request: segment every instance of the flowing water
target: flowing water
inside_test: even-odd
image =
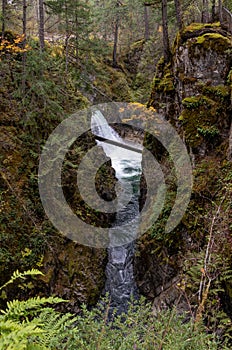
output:
[[[134,278],[133,267],[134,245],[133,241],[136,237],[139,223],[139,206],[138,202],[139,196],[139,188],[141,169],[142,154],[127,149],[122,146],[130,145],[141,150],[142,146],[138,144],[128,142],[121,138],[118,134],[108,123],[100,111],[96,111],[93,113],[91,126],[93,134],[121,144],[122,148],[108,143],[98,141],[98,144],[103,148],[106,155],[111,158],[112,167],[115,169],[115,173],[122,191],[125,193],[131,193],[131,198],[127,205],[117,211],[115,221],[112,228],[109,231],[110,245],[108,249],[108,261],[106,269],[106,277],[105,292],[109,293],[112,308],[116,308],[119,313],[126,311],[127,305],[132,296],[136,297],[136,284]],[[120,245],[120,237],[129,237],[127,244]],[[121,226],[129,222],[129,229]],[[118,203],[120,205],[120,198]]]

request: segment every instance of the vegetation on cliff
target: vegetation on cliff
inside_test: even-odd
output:
[[[106,297],[98,305],[90,311],[83,305],[80,315],[73,315],[69,313],[62,314],[54,311],[54,305],[61,303],[66,303],[64,299],[54,297],[44,298],[36,297],[38,298],[30,298],[25,301],[14,300],[8,303],[6,308],[0,316],[0,345],[1,349],[12,349],[41,350],[52,349],[89,350],[93,349],[110,350],[125,350],[135,348],[139,350],[157,348],[178,350],[183,347],[194,350],[217,349],[217,343],[212,335],[206,333],[202,324],[194,325],[193,321],[187,322],[184,315],[178,315],[175,309],[161,312],[156,316],[152,311],[152,305],[146,303],[144,299],[131,303],[127,314],[118,315],[115,313],[111,319],[108,319],[109,307],[109,301]],[[8,283],[14,283],[16,279],[24,279],[29,275],[35,275],[42,274],[37,270],[31,270],[22,274],[16,271]]]
[[[181,29],[165,59],[161,58],[162,16],[154,1],[105,1],[105,7],[98,1],[88,2],[96,4],[96,12],[91,14],[90,7],[79,0],[76,8],[73,1],[39,1],[40,5],[49,7],[46,23],[55,29],[46,36],[40,23],[40,38],[35,38],[34,20],[29,18],[25,25],[25,10],[35,14],[35,7],[27,9],[27,2],[19,3],[3,0],[0,51],[0,78],[1,166],[0,170],[1,224],[0,273],[4,284],[14,271],[40,268],[44,274],[37,273],[38,279],[30,278],[17,286],[10,283],[1,289],[0,300],[4,312],[0,316],[0,345],[5,349],[63,349],[97,349],[147,349],[156,347],[162,349],[216,349],[231,348],[232,325],[231,194],[232,171],[231,158],[231,94],[232,88],[231,37],[221,23],[190,23],[193,18],[199,19],[199,9],[187,1],[183,9]],[[158,221],[139,241],[135,264],[137,282],[140,292],[153,302],[152,306],[144,302],[133,305],[127,315],[115,316],[114,323],[108,322],[108,301],[90,311],[82,302],[90,306],[95,305],[104,287],[107,256],[105,250],[81,246],[61,236],[46,218],[39,197],[37,181],[39,160],[44,143],[53,129],[71,113],[97,103],[115,101],[146,101],[152,81],[152,91],[148,105],[164,115],[179,132],[189,151],[194,173],[194,184],[189,207],[179,226],[170,233],[164,233],[164,228],[176,196],[176,174],[172,171],[173,164],[161,145],[148,134],[144,143],[161,164],[168,190],[165,207]],[[89,133],[85,139],[75,143],[65,159],[62,179],[66,198],[77,215],[97,224],[107,219],[97,212],[91,212],[81,202],[75,184],[75,168],[88,148],[96,144]],[[115,177],[108,163],[97,174],[98,192],[106,195],[105,191],[110,189],[110,198],[114,197]],[[178,0],[169,7],[169,40],[175,35],[175,10]],[[16,22],[19,28],[22,21],[15,14],[19,9],[24,21],[19,35],[11,30]],[[60,310],[74,312],[80,315],[61,314],[46,306],[55,303]],[[61,297],[52,299],[51,294]],[[151,15],[147,20],[146,11]]]
[[[191,198],[187,211],[180,224],[174,231],[169,234],[164,233],[165,224],[170,212],[175,194],[175,188],[174,183],[169,189],[169,202],[166,206],[160,218],[149,232],[150,236],[141,238],[140,252],[137,263],[138,273],[138,283],[144,294],[155,300],[156,307],[160,308],[162,304],[170,305],[177,304],[181,310],[186,309],[191,312],[196,321],[202,319],[209,329],[224,338],[229,339],[231,334],[231,273],[232,269],[231,252],[231,190],[232,169],[230,149],[231,107],[231,51],[232,45],[231,36],[227,33],[217,24],[199,24],[186,26],[178,35],[173,47],[171,62],[160,61],[153,83],[153,87],[150,100],[148,104],[165,115],[168,120],[176,127],[188,147],[193,167],[194,181]],[[148,136],[147,141],[147,146],[151,151],[157,146],[157,142]],[[161,163],[165,169],[168,165],[165,152],[160,147],[161,155]],[[171,171],[166,170],[166,180],[170,179]],[[148,252],[152,255],[148,260],[144,257]]]
[[[57,47],[47,45],[44,52],[40,53],[37,40],[32,39],[25,50],[20,50],[18,45],[22,42],[23,38],[10,33],[5,33],[4,44],[1,48],[1,85],[0,89],[1,103],[1,239],[1,274],[3,283],[16,268],[22,270],[35,267],[43,267],[45,274],[39,282],[31,283],[27,290],[33,295],[39,291],[46,296],[52,293],[68,298],[70,302],[69,306],[73,311],[82,302],[95,303],[104,285],[104,271],[106,252],[99,250],[94,250],[76,245],[60,236],[45,217],[39,196],[38,187],[38,166],[41,150],[45,141],[53,129],[70,113],[88,106],[90,101],[78,90],[79,78],[75,76],[74,70],[65,75],[65,61],[63,55],[57,52]],[[63,179],[67,198],[72,201],[76,211],[81,210],[76,207],[77,198],[73,187],[67,186],[67,181],[72,179],[75,165],[72,160],[82,157],[85,148],[95,144],[93,137],[87,135],[85,140],[79,141],[82,149],[75,144],[67,157]],[[109,166],[104,166],[98,174],[99,184],[103,183],[107,186],[105,178],[113,178],[109,171]],[[26,74],[24,74],[21,60],[26,49],[28,66]],[[10,295],[23,295],[26,291],[18,289],[6,292]],[[89,215],[86,208],[79,213],[88,219]],[[75,295],[76,289],[80,291],[77,299]],[[95,221],[100,219],[96,212]],[[22,90],[22,81],[25,86]]]

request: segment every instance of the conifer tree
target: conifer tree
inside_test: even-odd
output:
[[[44,31],[44,2],[43,0],[39,0],[39,4],[38,2],[39,8],[39,37],[40,47],[41,51],[43,51],[45,46]]]
[[[63,33],[65,41],[66,67],[68,67],[68,63],[70,59],[75,60],[77,63],[81,52],[85,51],[89,51],[89,39],[91,18],[90,7],[86,1],[80,0],[50,0],[46,2],[47,8],[47,12],[51,14],[58,15],[60,20],[59,27],[61,33]]]
[[[1,31],[2,31],[1,35],[2,39],[4,39],[5,31],[6,14],[7,1],[8,0],[2,0],[2,15],[1,13],[2,21],[2,26]]]

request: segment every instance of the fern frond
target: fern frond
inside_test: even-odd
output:
[[[0,291],[8,285],[12,283],[17,279],[24,279],[28,276],[42,275],[44,274],[40,271],[36,269],[32,269],[22,272],[22,273],[17,270],[13,272],[13,273],[10,280],[4,284],[4,285],[0,287]]]
[[[37,296],[39,297],[29,298],[28,300],[24,301],[15,300],[7,302],[7,308],[5,311],[1,311],[4,315],[6,319],[18,319],[21,317],[27,317],[28,315],[32,316],[37,314],[46,304],[55,304],[63,302],[67,302],[67,301],[57,297],[50,297],[46,298]]]
[[[34,336],[40,336],[45,332],[40,328],[35,324],[31,323],[26,324],[22,323],[23,324],[12,322],[6,321],[5,325],[1,325],[0,348],[9,350],[28,349],[27,345],[30,341],[30,337]],[[5,330],[4,332],[4,327],[8,327],[7,331]],[[44,346],[41,350],[46,349]]]
[[[5,333],[3,332],[8,332],[20,330],[21,328],[21,327],[20,323],[16,322],[12,320],[3,320],[5,321],[0,320],[0,334]]]
[[[75,326],[77,322],[78,318],[69,313],[62,315],[57,313],[53,310],[44,309],[38,316],[37,321],[42,322],[43,324],[43,329],[46,333],[46,337],[40,338],[40,344],[46,347],[51,347],[51,343],[54,348],[64,349],[68,349],[67,344],[70,338],[76,337],[78,336],[78,330]]]

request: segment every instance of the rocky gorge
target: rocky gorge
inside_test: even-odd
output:
[[[190,203],[186,213],[178,227],[170,235],[162,234],[167,216],[166,212],[151,230],[150,235],[145,235],[138,244],[138,250],[135,262],[136,279],[141,293],[154,301],[154,305],[157,310],[163,307],[169,307],[174,304],[179,305],[180,310],[189,310],[189,299],[198,305],[197,295],[193,296],[199,286],[195,286],[190,277],[193,269],[195,276],[203,275],[207,265],[207,256],[203,252],[212,236],[212,229],[215,235],[211,248],[211,254],[219,255],[226,265],[231,263],[230,226],[231,214],[231,112],[232,101],[231,96],[232,79],[231,70],[232,58],[231,54],[232,46],[231,36],[217,24],[209,24],[205,25],[193,23],[178,34],[172,49],[172,57],[170,62],[164,63],[162,58],[158,64],[148,105],[165,116],[181,135],[189,151],[193,167],[194,181]],[[225,290],[220,294],[217,304],[223,305],[224,309],[231,313],[231,286],[229,281],[220,282]],[[158,150],[158,156],[163,166],[167,168],[166,154],[160,145],[147,134],[146,144],[148,148]],[[173,185],[171,185],[168,206],[173,202]],[[212,227],[218,207],[220,212],[218,222]],[[218,267],[214,266],[215,272]]]
[[[194,174],[194,183],[189,206],[181,222],[175,230],[169,233],[163,231],[172,205],[175,199],[175,176],[171,170],[172,164],[163,147],[150,135],[144,135],[137,130],[115,128],[121,136],[131,140],[144,139],[144,144],[160,162],[168,185],[168,194],[164,210],[153,227],[137,241],[135,255],[132,260],[135,279],[139,293],[152,301],[156,310],[176,305],[180,311],[199,311],[199,305],[205,307],[213,305],[217,309],[223,309],[228,315],[232,315],[232,286],[231,279],[219,276],[219,270],[226,275],[231,268],[231,164],[232,136],[231,115],[232,93],[232,48],[231,35],[218,24],[194,24],[185,27],[177,36],[173,45],[171,61],[166,62],[161,58],[157,65],[148,107],[165,117],[178,132],[186,145],[190,155]],[[9,101],[9,92],[2,87],[0,92],[4,102],[1,106],[1,117],[3,136],[1,143],[2,161],[4,165],[1,178],[4,219],[2,219],[3,233],[2,254],[7,260],[1,271],[5,281],[16,268],[26,269],[32,266],[40,267],[44,274],[38,281],[33,281],[25,288],[30,295],[38,294],[47,296],[54,294],[70,301],[62,309],[79,312],[81,302],[91,306],[96,304],[103,292],[106,279],[106,268],[108,259],[107,250],[83,246],[59,235],[44,214],[39,198],[37,180],[38,161],[43,141],[58,122],[40,118],[36,121],[39,127],[32,124],[25,128],[19,121],[17,96]],[[81,217],[97,225],[104,223],[110,227],[115,219],[114,215],[106,217],[96,212],[92,212],[83,204],[75,187],[75,169],[78,165],[78,157],[90,147],[97,144],[91,132],[74,144],[66,158],[64,165],[63,186],[66,198],[73,210]],[[115,198],[115,172],[110,161],[99,170],[97,181],[98,192],[108,201]],[[112,78],[115,82],[122,78],[125,91],[119,86],[120,98],[129,99],[128,86],[122,73],[118,69]],[[75,92],[76,100],[75,108],[86,108],[90,103],[80,92]],[[140,204],[142,206],[146,192],[146,185],[142,178],[140,185],[141,189]],[[25,290],[13,290],[9,288],[7,292],[9,296],[15,294],[23,297]],[[212,296],[206,286],[209,281],[213,291]],[[202,279],[203,286],[199,294],[199,283]],[[67,104],[65,113],[72,113]],[[205,255],[210,250],[210,258]],[[16,217],[17,221],[12,221],[12,217]],[[202,298],[205,292],[208,298]],[[111,75],[113,69],[109,68]]]

